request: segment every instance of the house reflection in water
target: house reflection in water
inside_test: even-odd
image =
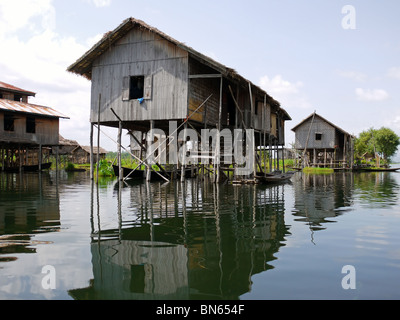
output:
[[[293,215],[297,217],[296,221],[302,221],[308,223],[312,231],[323,230],[326,228],[325,224],[334,222],[333,218],[337,217],[347,210],[351,206],[353,199],[354,176],[352,173],[342,172],[344,173],[326,174],[319,175],[311,174],[303,174],[302,179],[295,179],[295,202]]]
[[[182,184],[178,182],[165,185],[157,184],[140,184],[130,187],[130,208],[135,208],[135,215],[120,212],[120,223],[118,229],[100,230],[94,227],[91,249],[94,278],[88,288],[72,290],[68,293],[75,299],[167,299],[237,299],[243,294],[251,290],[251,276],[274,267],[268,264],[282,245],[288,232],[288,228],[284,223],[284,186],[267,187],[251,186],[227,186],[202,183],[194,179]],[[121,186],[117,183],[115,192],[121,197]]]
[[[38,174],[36,173],[28,174],[1,173],[0,176],[0,261],[12,261],[17,259],[9,254],[31,253],[35,253],[37,248],[33,246],[39,242],[33,240],[33,235],[38,233],[51,232],[57,232],[60,228],[60,214],[58,190],[54,187],[52,179],[49,174],[44,173]],[[1,256],[6,254],[6,258]]]

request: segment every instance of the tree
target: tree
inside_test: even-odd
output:
[[[373,138],[375,134],[376,129],[375,131],[372,127],[368,131],[364,131],[360,133],[359,138],[356,139],[355,144],[355,150],[356,156],[360,158],[366,153],[373,155],[374,155],[376,150],[375,141]]]
[[[385,160],[389,161],[391,157],[395,154],[400,144],[400,140],[399,136],[396,135],[395,132],[388,128],[382,127],[381,129],[377,130],[374,136],[376,143],[377,147],[376,151],[382,155]]]
[[[390,158],[396,153],[397,149],[400,144],[400,138],[394,132],[394,131],[388,128],[383,127],[378,130],[371,128],[369,130],[361,132],[358,139],[356,139],[355,144],[355,148],[356,156],[361,157],[366,153],[373,155],[377,153],[387,161],[390,161]]]

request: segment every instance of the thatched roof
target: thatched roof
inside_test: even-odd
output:
[[[270,96],[263,90],[238,74],[234,69],[228,67],[197,51],[183,43],[178,41],[157,29],[140,20],[131,17],[125,20],[114,30],[106,33],[100,41],[96,44],[72,65],[68,67],[67,71],[83,76],[91,81],[92,73],[92,63],[105,52],[110,49],[111,46],[123,37],[134,28],[138,28],[152,32],[172,43],[178,47],[188,52],[190,56],[196,59],[202,63],[210,66],[219,72],[225,77],[236,81],[245,85],[251,84],[255,88],[256,88],[259,94],[266,95],[269,103],[279,108],[281,104]],[[289,120],[291,119],[287,112],[282,109],[285,117]]]
[[[90,146],[78,146],[71,152],[73,153],[77,151],[79,149],[81,149],[87,153],[90,154]],[[101,147],[99,149],[99,154],[107,154],[108,152],[108,151]],[[97,154],[98,148],[98,147],[93,146],[93,154]]]
[[[79,146],[79,143],[77,141],[73,140],[65,139],[63,136],[59,135],[59,145],[62,146]]]

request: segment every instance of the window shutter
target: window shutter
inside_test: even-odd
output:
[[[130,78],[128,75],[127,77],[123,77],[122,94],[122,100],[125,101],[129,101],[130,99]]]
[[[152,75],[151,75],[144,77],[144,97],[142,97],[146,100],[151,100],[152,96]]]

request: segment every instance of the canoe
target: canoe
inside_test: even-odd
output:
[[[24,172],[34,172],[39,171],[39,166],[38,164],[36,165],[23,165],[22,167]],[[42,171],[43,170],[50,169],[50,168],[52,164],[51,162],[47,163],[43,163],[41,166]]]
[[[361,167],[356,167],[352,169],[354,170],[352,171],[357,172],[394,172],[400,170],[400,168],[379,168]]]
[[[280,183],[290,181],[295,172],[291,171],[286,173],[283,173],[279,171],[271,173],[261,176],[256,176],[256,179],[261,183]]]

